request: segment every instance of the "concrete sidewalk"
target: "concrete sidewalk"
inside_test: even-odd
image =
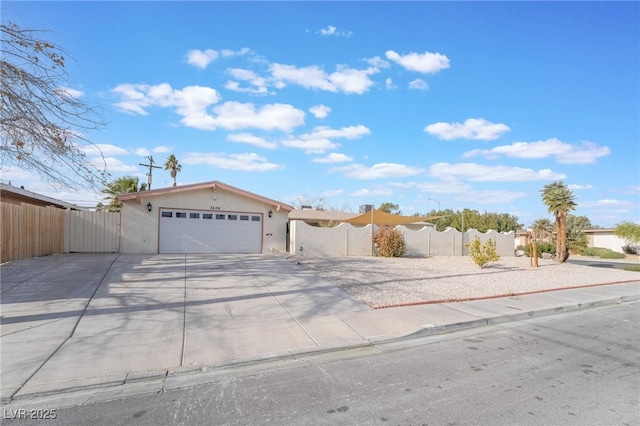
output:
[[[289,359],[308,354],[345,348],[366,347],[374,343],[416,336],[421,336],[640,299],[640,282],[571,289],[513,297],[373,310],[337,288],[280,256],[262,255],[166,255],[71,254],[44,257],[2,265],[1,390],[2,403],[18,402],[38,396],[52,395],[146,382],[164,390],[166,378],[181,373],[232,365],[249,364],[263,360]]]

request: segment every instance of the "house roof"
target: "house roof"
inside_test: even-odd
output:
[[[119,195],[118,198],[123,201],[130,200],[135,200],[139,201],[157,196],[185,192],[206,189],[211,189],[211,191],[220,190],[226,191],[260,202],[273,206],[279,210],[281,209],[289,212],[293,210],[293,206],[232,186],[219,181],[211,181],[209,182],[199,183],[187,185],[182,185],[174,187],[169,187],[131,193]]]
[[[49,197],[43,195],[10,185],[0,183],[0,200],[5,202],[16,203],[26,203],[44,206],[52,206],[60,208],[68,208],[74,210],[86,210],[86,209],[77,205]]]

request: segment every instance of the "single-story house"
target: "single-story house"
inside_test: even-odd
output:
[[[287,249],[288,231],[288,213],[294,209],[290,205],[216,181],[150,190],[120,195],[119,199],[124,203],[121,213],[122,236],[120,252],[130,254],[183,253],[285,253]]]
[[[20,188],[2,183],[0,183],[0,201],[7,203],[18,205],[22,203],[45,207],[49,206],[63,209],[80,210],[86,210],[79,206],[29,191],[21,187]]]

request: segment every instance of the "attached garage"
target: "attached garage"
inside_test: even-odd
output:
[[[123,201],[122,218],[122,253],[138,254],[209,253],[285,253],[287,248],[288,213],[293,210],[292,206],[216,181],[204,183],[157,189],[121,195],[119,199]]]
[[[249,212],[211,212],[196,210],[170,209],[160,209],[159,244],[159,253],[262,253],[262,215]]]

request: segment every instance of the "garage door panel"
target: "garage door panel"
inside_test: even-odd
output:
[[[220,212],[210,213],[201,211],[161,209],[159,253],[260,253],[262,241],[262,216],[255,213]]]

